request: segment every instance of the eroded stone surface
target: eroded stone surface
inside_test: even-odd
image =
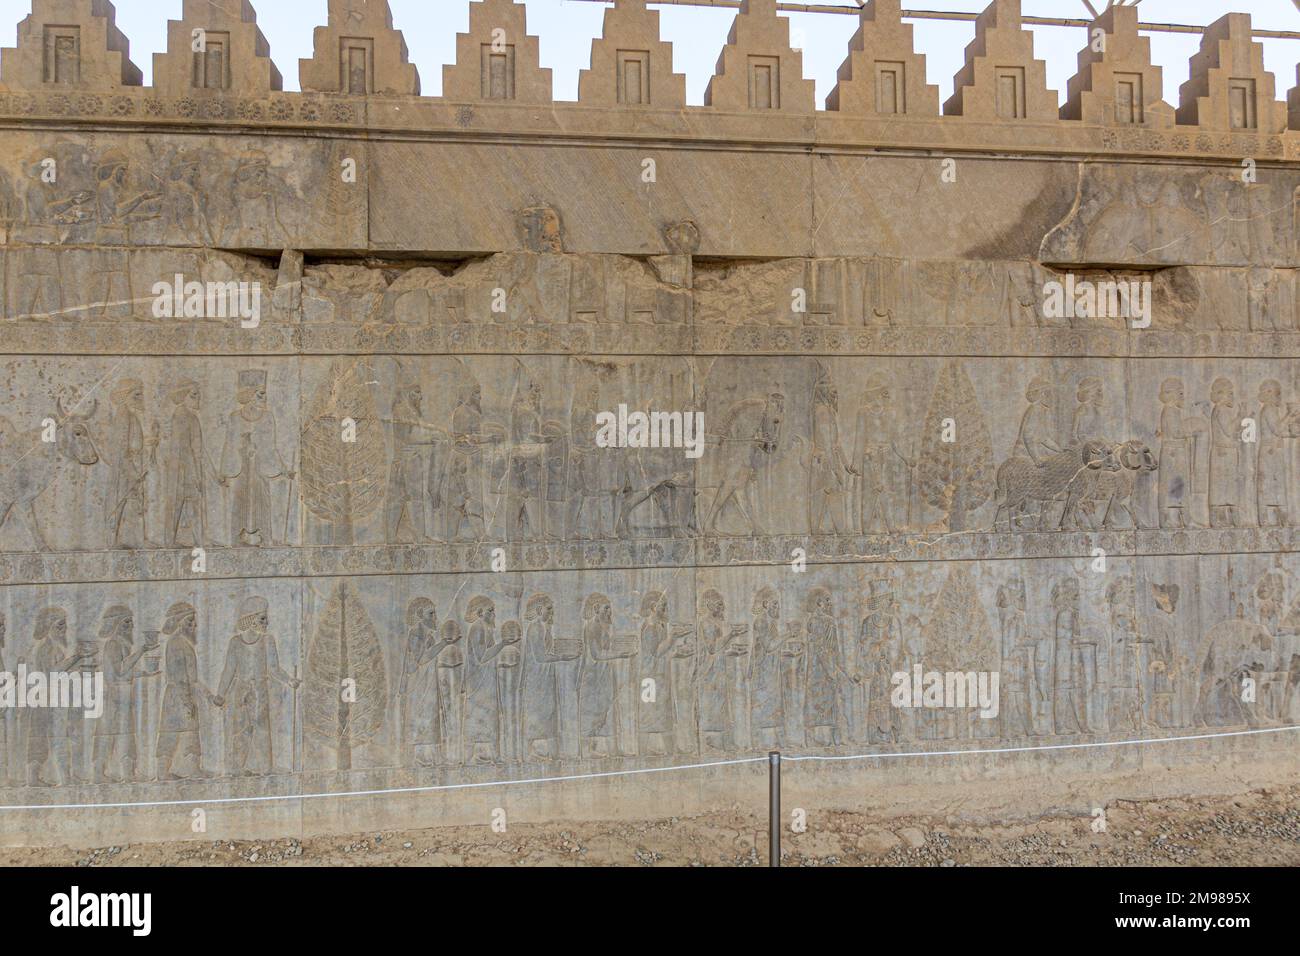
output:
[[[136,125],[151,97],[104,100],[103,62],[81,74],[91,103],[48,88],[29,60],[31,31],[59,12],[46,2],[5,62],[3,105],[33,107],[0,144],[0,667],[104,673],[109,692],[99,721],[51,710],[0,710],[0,805],[159,802],[467,783],[661,767],[782,751],[823,755],[1082,743],[1279,727],[1299,718],[1300,323],[1295,226],[1297,170],[1281,147],[1248,178],[1238,158],[1179,162],[1072,152],[1030,88],[1026,117],[1001,115],[984,56],[1034,70],[1013,2],[1000,0],[983,22],[951,142],[966,146],[949,179],[941,157],[835,140],[834,122],[881,121],[880,56],[906,66],[904,126],[918,128],[923,69],[889,2],[872,3],[839,91],[839,120],[818,119],[772,3],[745,4],[715,89],[716,130],[684,107],[653,17],[639,2],[613,8],[574,113],[674,132],[652,144],[614,143],[555,108],[519,3],[477,3],[447,87],[456,135],[430,134],[437,108],[413,96],[384,3],[332,4],[305,97],[271,96],[275,78],[246,3],[186,5],[159,86],[179,111]],[[1070,89],[1081,129],[1102,128],[1114,152],[1140,135],[1222,156],[1256,135],[1235,122],[1180,126],[1143,92],[1144,123],[1116,123],[1115,77],[1132,73],[1160,88],[1125,13],[1105,22],[1115,42]],[[693,783],[567,785],[519,799],[537,819],[635,813],[677,795],[705,806],[763,782],[712,767]],[[997,713],[893,706],[894,674],[998,673]],[[355,829],[356,811],[326,802],[231,806],[223,833]],[[598,441],[599,414],[703,415],[698,447],[608,448]],[[1149,284],[1149,319],[1052,307],[1051,288]],[[1221,108],[1223,63],[1255,63],[1236,20],[1212,30],[1198,68],[1207,112]],[[230,92],[195,92],[189,30],[231,31]],[[1294,758],[1282,734],[1176,746],[1184,764]],[[42,830],[38,814],[0,816],[0,839],[25,843],[137,824],[89,811]],[[127,104],[101,131],[44,128],[45,107],[95,110]],[[1026,120],[1024,150],[982,149],[988,127]],[[1013,771],[952,758],[926,764],[933,780]],[[388,49],[352,76],[339,60],[347,36]],[[780,70],[779,100],[754,93],[751,56]],[[1055,768],[1086,777],[1104,758],[1061,750]],[[375,799],[360,817],[385,821],[408,804]],[[1118,748],[1105,758],[1136,772],[1148,757]],[[431,804],[461,823],[487,814],[443,802]],[[849,800],[857,777],[818,770]],[[563,135],[523,136],[544,112]],[[401,140],[364,129],[374,116],[403,129]],[[112,15],[93,3],[74,22]]]

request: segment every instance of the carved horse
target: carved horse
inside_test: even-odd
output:
[[[781,393],[774,392],[763,399],[749,399],[733,405],[717,430],[709,432],[700,471],[699,490],[716,490],[711,506],[701,529],[704,534],[719,533],[718,520],[728,504],[734,504],[749,525],[751,535],[764,534],[758,515],[758,503],[754,494],[754,484],[761,469],[771,462],[780,445],[785,399]]]

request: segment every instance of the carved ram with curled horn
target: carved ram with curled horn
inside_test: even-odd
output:
[[[33,430],[19,431],[6,419],[0,416],[0,531],[15,512],[26,526],[38,550],[45,551],[48,547],[40,528],[35,509],[35,500],[66,472],[97,465],[100,457],[89,423],[97,409],[97,400],[90,400],[90,412],[83,414],[68,410],[60,397],[56,403],[56,418]]]

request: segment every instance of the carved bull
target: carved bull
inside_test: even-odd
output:
[[[43,428],[19,433],[8,420],[0,418],[0,530],[13,513],[17,512],[40,550],[49,550],[35,512],[35,500],[65,472],[99,464],[100,458],[89,424],[97,408],[97,401],[92,400],[90,413],[76,414],[67,410],[59,399],[53,442],[43,441]]]

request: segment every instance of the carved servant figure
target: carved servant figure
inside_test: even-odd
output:
[[[192,605],[182,602],[170,606],[161,631],[166,637],[163,668],[164,685],[156,746],[158,780],[167,781],[207,776],[202,764],[201,728],[198,701],[200,695],[215,707],[224,702],[205,686],[199,678],[196,650],[198,628],[196,610]]]
[[[249,597],[241,603],[235,632],[229,643],[218,693],[228,708],[226,730],[226,770],[228,774],[250,776],[268,774],[274,771],[271,680],[295,689],[301,682],[289,676],[280,666],[275,638],[269,634],[269,603],[264,597]]]
[[[192,380],[184,380],[170,391],[170,400],[176,408],[172,420],[167,452],[164,459],[167,463],[166,478],[166,540],[174,548],[212,545],[207,525],[207,487],[210,482],[225,483],[210,460],[204,442],[202,425],[199,415],[201,404],[201,387]]]
[[[156,546],[147,536],[149,475],[156,463],[160,436],[156,427],[147,437],[143,425],[145,397],[143,385],[139,379],[127,378],[122,380],[112,394],[114,417],[103,453],[111,467],[111,489],[108,499],[108,542],[110,548],[135,548]]]
[[[554,629],[554,604],[547,594],[533,594],[525,606],[522,689],[522,720],[525,757],[550,761],[558,756],[559,729],[559,691]]]
[[[468,643],[466,664],[465,707],[463,728],[467,762],[474,764],[489,764],[497,762],[499,754],[500,722],[496,658],[507,645],[497,640],[494,602],[489,598],[479,594],[471,599],[467,608]]]
[[[80,756],[73,746],[80,743],[80,734],[69,726],[72,721],[83,721],[83,714],[49,707],[25,709],[27,745],[27,782],[29,786],[53,786],[81,782]],[[48,675],[66,672],[87,657],[81,651],[67,648],[67,614],[61,607],[40,609],[35,621],[32,670]],[[47,763],[53,771],[52,778],[45,775]]]
[[[1240,472],[1243,447],[1240,418],[1235,409],[1234,385],[1230,380],[1221,377],[1212,382],[1210,398],[1212,404],[1209,475],[1209,513],[1211,528],[1232,527],[1236,526],[1240,487]]]
[[[267,391],[267,373],[263,370],[247,370],[239,373],[238,407],[228,415],[226,435],[221,457],[223,477],[231,488],[230,521],[229,533],[231,546],[246,547],[264,547],[276,543],[273,481],[292,481],[295,475],[282,456],[279,447],[276,417],[268,402]]]
[[[105,681],[104,711],[94,728],[94,778],[96,783],[123,783],[135,779],[138,754],[136,736],[135,679],[153,680],[158,673],[144,675],[137,673],[137,665],[144,654],[155,648],[142,644],[138,649],[134,647],[134,617],[129,609],[120,605],[111,607],[104,612],[100,630],[102,643],[100,659]]]

